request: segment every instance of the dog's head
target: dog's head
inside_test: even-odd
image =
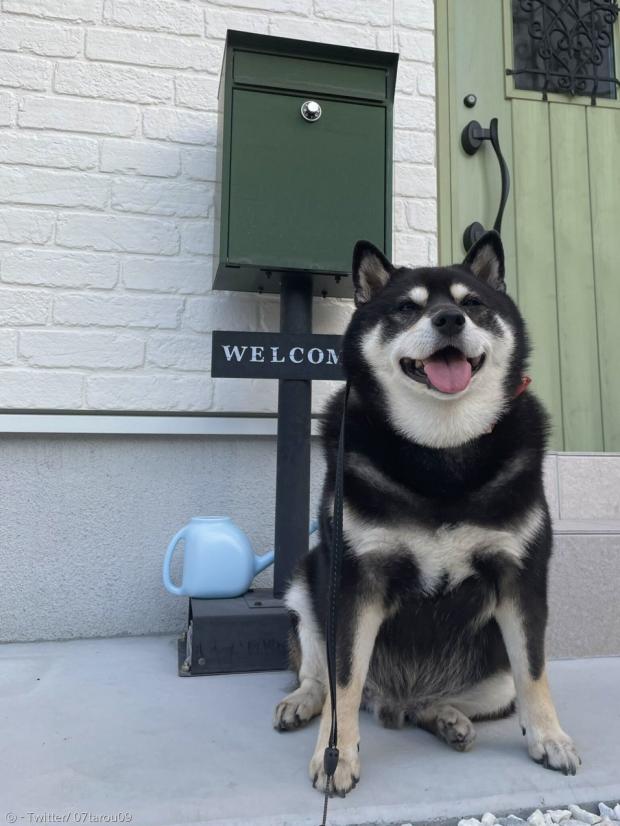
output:
[[[353,258],[353,279],[356,309],[346,334],[343,351],[345,369],[358,394],[375,393],[378,386],[388,418],[400,433],[420,444],[438,448],[459,446],[487,432],[505,411],[519,385],[528,349],[523,320],[514,302],[505,292],[503,247],[496,232],[488,232],[476,243],[460,266],[410,269],[394,267],[376,247],[362,240],[356,245]]]

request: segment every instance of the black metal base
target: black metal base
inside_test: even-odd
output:
[[[273,597],[271,591],[266,589],[255,589],[236,599],[189,599],[188,629],[179,642],[179,676],[192,676],[213,674],[281,670],[288,669],[288,637],[290,626],[289,614],[282,601]]]

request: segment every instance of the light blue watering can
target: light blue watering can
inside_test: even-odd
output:
[[[240,596],[248,590],[254,577],[274,561],[274,550],[269,551],[261,556],[255,554],[245,533],[228,517],[193,517],[172,539],[167,549],[163,564],[163,581],[167,590],[173,594],[198,598],[231,598]],[[180,586],[174,585],[170,577],[170,567],[175,548],[181,540],[185,541],[182,582]],[[311,534],[317,529],[314,522],[310,530]]]

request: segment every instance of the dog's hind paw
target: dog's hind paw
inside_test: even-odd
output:
[[[345,797],[347,793],[354,789],[360,779],[360,760],[357,751],[353,754],[348,754],[341,750],[339,756],[337,767],[331,783],[329,796]],[[309,766],[309,773],[314,787],[324,794],[328,780],[324,768],[324,750],[320,749],[315,752]]]
[[[375,711],[376,716],[378,721],[383,727],[391,729],[398,729],[403,728],[405,721],[405,713],[403,709],[386,704],[378,706]]]
[[[277,706],[274,713],[273,724],[274,728],[280,731],[289,731],[294,730],[306,724],[322,710],[323,696],[319,689],[306,689],[301,687],[282,700]]]
[[[456,750],[463,752],[471,749],[476,738],[475,728],[469,718],[457,709],[451,706],[445,706],[440,709],[437,714],[436,723],[437,734],[449,745]]]
[[[566,775],[575,775],[581,762],[575,746],[571,738],[561,731],[556,734],[533,737],[528,746],[529,753],[533,760],[546,768],[559,771]]]

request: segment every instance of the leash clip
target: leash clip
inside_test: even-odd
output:
[[[325,750],[324,755],[324,770],[328,778],[332,778],[335,773],[338,764],[339,756],[339,750],[335,747],[328,746]]]
[[[327,778],[324,797],[323,816],[322,822],[319,826],[326,826],[327,822],[327,815],[328,803],[330,795],[330,785],[332,788],[332,794],[334,790],[334,776],[337,766],[339,758],[339,751],[336,746],[329,745],[325,748],[324,755],[324,768]]]

